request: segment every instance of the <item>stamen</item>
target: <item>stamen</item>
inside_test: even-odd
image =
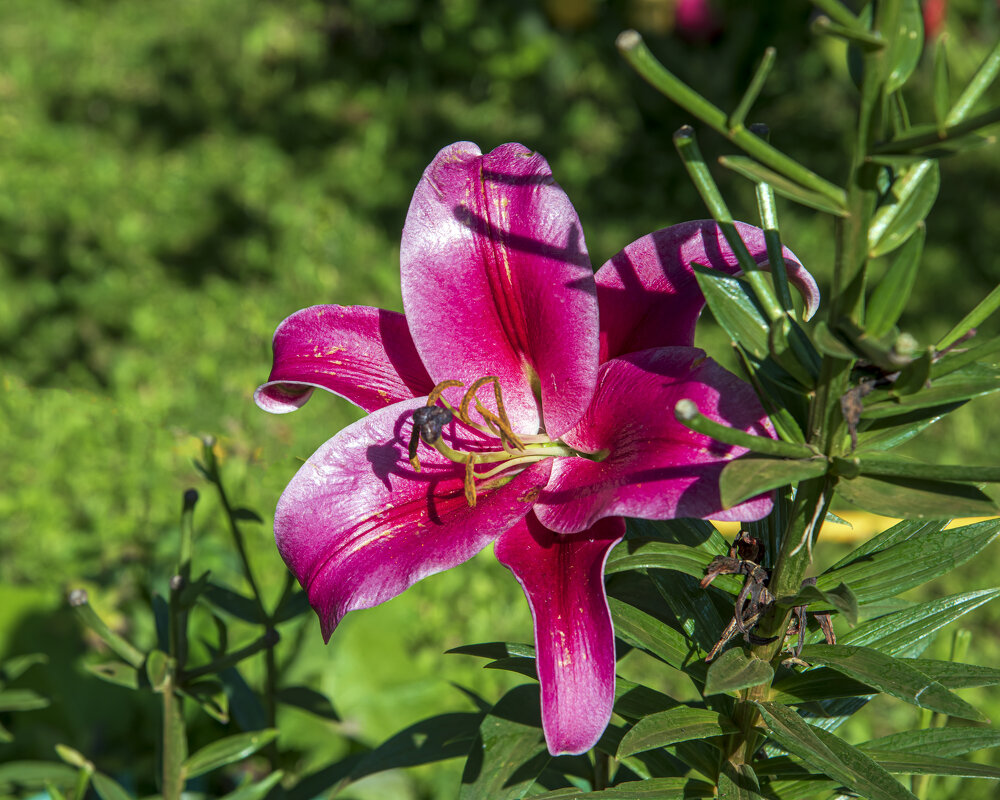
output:
[[[438,406],[427,406],[416,409],[413,413],[413,425],[409,445],[409,460],[415,471],[419,473],[421,469],[418,454],[418,438],[428,445],[433,447],[440,440],[443,427],[452,421],[454,415],[449,409]]]
[[[476,506],[476,491],[474,465],[471,456],[465,463],[465,470],[464,487],[465,497],[470,508]]]
[[[425,405],[429,407],[436,405],[437,401],[445,390],[452,387],[461,387],[464,385],[461,381],[455,380],[446,380],[439,383],[433,388],[429,394]]]

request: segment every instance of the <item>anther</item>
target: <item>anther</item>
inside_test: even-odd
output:
[[[418,473],[421,469],[418,456],[418,439],[432,447],[441,437],[443,427],[454,419],[451,410],[438,406],[425,406],[417,409],[413,412],[413,424],[408,453],[410,463]]]

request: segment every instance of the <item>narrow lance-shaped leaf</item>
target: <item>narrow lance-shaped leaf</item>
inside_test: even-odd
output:
[[[926,227],[921,221],[913,234],[899,250],[885,274],[872,293],[866,313],[866,328],[872,336],[881,337],[891,332],[907,305],[915,282],[923,251],[926,234]]]
[[[732,461],[725,466],[720,477],[720,493],[723,506],[728,508],[766,491],[798,483],[807,479],[819,477],[825,474],[828,468],[827,459],[820,457],[805,459],[784,459],[748,455]]]
[[[809,725],[794,711],[782,705],[771,703],[756,703],[771,736],[785,749],[802,759],[816,770],[837,780],[870,800],[915,800],[914,795],[905,789],[887,772],[862,752],[829,733]]]
[[[823,664],[879,690],[917,706],[948,715],[978,721],[986,721],[982,713],[935,681],[931,680],[911,666],[903,659],[895,658],[866,647],[843,645],[807,645],[802,652],[802,658],[812,664]]]
[[[241,760],[263,748],[278,736],[278,729],[265,729],[222,738],[215,741],[189,756],[184,762],[183,766],[187,777],[195,777],[221,767]]]
[[[987,727],[961,726],[951,726],[940,728],[931,728],[901,732],[882,737],[859,745],[860,749],[874,751],[945,757],[961,756],[978,750],[1000,746],[1000,731]]]
[[[823,194],[810,190],[776,172],[765,167],[758,162],[746,156],[728,155],[719,157],[719,164],[756,183],[767,183],[777,194],[797,203],[836,216],[846,216],[847,212],[844,208]]]
[[[983,300],[946,334],[941,338],[935,346],[936,349],[941,350],[952,344],[973,329],[982,324],[1000,305],[1000,283]]]
[[[762,800],[759,781],[752,767],[748,763],[737,766],[727,761],[722,766],[718,780],[718,794],[719,800]]]
[[[715,788],[706,782],[682,778],[652,778],[644,781],[630,781],[598,791],[565,788],[530,796],[535,800],[695,800],[699,798],[712,798],[716,796]]]
[[[1000,768],[980,764],[957,758],[947,758],[926,754],[894,753],[896,752],[868,749],[864,751],[889,772],[900,774],[956,776],[970,778],[1000,779]]]
[[[735,724],[722,714],[710,710],[680,706],[675,708],[646,716],[637,722],[626,734],[620,743],[616,757],[621,758],[650,749],[669,746],[678,742],[724,735],[738,730]]]
[[[700,288],[713,315],[733,341],[739,344],[756,359],[763,360],[768,356],[768,324],[749,292],[744,282],[737,278],[694,264],[693,268]]]
[[[709,565],[713,561],[713,556],[685,545],[658,541],[626,540],[613,551],[606,564],[605,573],[612,574],[628,570],[653,568],[677,571],[699,579],[703,578]],[[728,575],[720,575],[712,582],[712,586],[733,594],[738,594],[742,587],[743,577]]]
[[[894,181],[883,203],[876,211],[869,229],[869,255],[873,258],[888,254],[903,244],[914,234],[934,205],[940,188],[940,171],[936,160],[927,160],[914,165]]]
[[[854,479],[838,481],[837,491],[845,499],[864,510],[883,515],[915,519],[931,519],[949,515],[979,517],[1000,514],[1000,507],[987,495],[973,485],[949,481],[903,478],[884,478],[860,476]]]

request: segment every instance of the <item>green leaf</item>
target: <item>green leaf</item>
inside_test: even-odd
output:
[[[634,683],[618,676],[616,680],[614,712],[626,719],[631,720],[640,719],[651,714],[675,708],[679,705],[678,701],[663,693],[650,688],[641,684]]]
[[[977,721],[987,721],[981,712],[940,684],[919,672],[905,659],[895,658],[873,649],[861,646],[816,644],[806,646],[802,652],[802,658],[812,664],[821,664],[832,668],[841,673],[914,705],[947,715]]]
[[[91,777],[91,781],[94,788],[102,800],[131,800],[131,797],[125,789],[116,781],[112,778],[100,772],[94,772]]]
[[[566,788],[531,796],[531,800],[694,800],[698,798],[712,798],[716,796],[714,787],[704,782],[685,778],[652,778],[647,780],[626,782],[606,789],[594,792],[580,789]]]
[[[641,719],[626,733],[619,746],[615,758],[622,758],[641,752],[656,748],[665,747],[679,742],[718,736],[736,732],[738,728],[726,717],[718,712],[686,706],[679,706],[668,710],[649,715]]]
[[[996,353],[1000,350],[1000,336],[987,339],[974,339],[967,348],[959,347],[945,355],[933,364],[931,368],[931,378],[936,380],[955,371],[978,361],[996,360]]]
[[[726,651],[709,665],[703,695],[708,696],[714,694],[734,691],[769,682],[773,679],[773,670],[769,664],[754,657],[747,657],[741,648],[735,647]]]
[[[920,585],[965,563],[980,552],[1000,534],[1000,520],[989,520],[945,531],[940,529],[944,523],[941,519],[928,524],[916,522],[904,527],[900,525],[883,534],[885,547],[874,551],[861,548],[850,556],[851,562],[822,574],[817,580],[817,588],[827,592],[843,582],[850,586],[860,603],[867,603],[896,595],[910,588]],[[893,540],[885,535],[897,530],[913,532],[909,538],[889,544]]]
[[[271,728],[226,737],[215,741],[189,756],[182,764],[188,778],[195,777],[246,758],[266,746],[278,736],[278,729]]]
[[[720,476],[720,490],[723,507],[730,508],[747,499],[767,491],[824,475],[828,467],[827,459],[821,457],[794,460],[754,455],[745,455],[726,464]]]
[[[840,637],[840,643],[846,645],[865,645],[894,656],[916,655],[923,651],[927,638],[942,628],[989,601],[1000,597],[1000,589],[990,589],[955,595],[920,604],[864,623]]]
[[[275,695],[277,702],[299,708],[317,716],[339,722],[340,718],[328,697],[319,692],[304,686],[293,686],[279,689]]]
[[[349,772],[349,781],[356,781],[369,775],[388,770],[416,766],[467,755],[471,744],[475,740],[483,714],[470,712],[453,712],[435,716],[419,721],[389,738],[369,753],[365,754]],[[317,797],[325,787],[316,787],[307,797]]]
[[[908,303],[916,278],[922,255],[926,234],[926,226],[922,222],[917,225],[915,233],[907,239],[883,277],[872,293],[865,316],[866,328],[872,336],[879,337],[889,334],[897,323]]]
[[[861,751],[833,735],[807,724],[797,713],[785,706],[773,703],[756,703],[770,734],[782,747],[803,760],[816,770],[842,783],[869,800],[915,800],[914,796],[906,790],[886,771]]]
[[[889,753],[946,757],[960,756],[979,750],[1000,746],[1000,730],[985,727],[963,726],[931,728],[896,733],[867,742],[859,746],[862,750]]]
[[[132,689],[140,689],[140,673],[136,668],[118,661],[95,664],[86,664],[84,669],[105,681]]]
[[[828,197],[806,188],[778,173],[769,169],[750,157],[738,155],[725,155],[718,159],[719,164],[756,183],[767,183],[775,193],[800,204],[835,216],[847,217],[848,211]]]
[[[514,800],[522,798],[551,760],[543,738],[539,716],[539,695],[537,685],[517,686],[507,693],[481,721],[478,737],[470,752],[463,773],[459,800]]]
[[[54,748],[61,759],[66,763],[78,769],[90,772],[94,771],[94,765],[81,753],[77,750],[69,746],[62,744],[56,744]]]
[[[871,453],[859,450],[851,458],[835,458],[835,465],[839,468],[845,465],[856,474],[892,477],[952,481],[963,481],[979,483],[990,482],[1000,482],[1000,466],[949,465],[918,462],[911,459],[879,452]]]
[[[938,37],[935,47],[934,58],[933,102],[935,121],[939,131],[943,131],[947,124],[948,113],[951,107],[949,87],[949,73],[946,48],[946,37]]]
[[[166,653],[158,649],[154,649],[148,654],[146,662],[146,673],[147,679],[154,690],[158,691],[162,689],[169,675],[170,668],[169,659]]]
[[[250,781],[222,797],[221,800],[263,800],[284,776],[284,771],[277,770],[258,781]]]
[[[923,49],[924,39],[923,20],[918,0],[901,0],[896,30],[882,32],[889,43],[886,58],[886,80],[884,91],[888,95],[903,87],[917,66]]]
[[[949,688],[956,689],[989,686],[1000,684],[1000,669],[978,665],[959,663],[950,661],[926,659],[913,659],[913,666],[928,677]]]
[[[257,512],[253,511],[252,509],[239,507],[232,509],[232,519],[240,521],[248,521],[262,524],[264,521]]]
[[[867,749],[864,751],[889,772],[904,774],[948,775],[972,778],[1000,779],[1000,768],[975,763],[962,759],[941,757],[925,754],[897,753]]]
[[[252,623],[267,622],[261,618],[260,610],[254,600],[214,582],[210,582],[208,587],[202,596],[208,603],[218,609],[238,619]]]
[[[849,624],[853,626],[857,623],[858,611],[858,599],[852,590],[843,582],[831,589],[824,590],[816,586],[809,585],[803,586],[795,596],[790,598],[779,598],[779,602],[784,606],[791,607],[819,603],[819,608],[810,608],[810,610],[835,610],[844,615]]]
[[[274,624],[279,624],[306,613],[311,610],[308,600],[308,595],[303,591],[299,590],[295,590],[287,593],[283,598],[279,606],[275,611],[273,615]]]
[[[760,362],[769,355],[769,326],[744,281],[717,270],[694,264],[695,276],[713,316],[734,342],[738,344]]]
[[[838,698],[863,697],[875,694],[876,690],[870,686],[840,674],[830,669],[820,667],[791,675],[775,682],[772,686],[771,701],[789,704],[808,703]]]
[[[622,759],[620,763],[638,776],[644,779],[657,778],[677,778],[686,774],[692,767],[699,770],[708,769],[708,774],[715,774],[720,750],[706,743],[692,742],[684,742],[676,745],[673,749],[677,756],[662,749],[642,752]],[[613,759],[628,729],[611,722],[598,740],[595,749]],[[550,765],[550,769],[557,769],[560,765],[558,761]],[[705,752],[702,747],[713,752],[709,754]]]
[[[648,520],[629,518],[626,521],[628,538],[655,539],[676,544],[681,544],[696,550],[706,552],[711,556],[728,554],[729,544],[712,524],[704,520],[687,518],[668,520]]]
[[[609,604],[611,611],[616,635],[628,643],[652,654],[679,670],[687,670],[693,648],[682,635],[654,617],[614,597],[609,597]]]
[[[814,335],[815,344],[818,350],[825,355],[844,360],[854,360],[857,356],[856,352],[830,328],[825,321],[820,320],[815,326]]]
[[[19,760],[0,764],[0,789],[5,793],[14,793],[15,789],[22,787],[27,788],[42,788],[47,781],[59,786],[66,786],[76,784],[78,770],[66,764],[55,762],[32,760]]]
[[[224,687],[219,680],[212,678],[207,678],[187,683],[177,691],[193,700],[207,713],[215,719],[224,724],[229,723],[229,700]]]
[[[612,574],[629,570],[654,568],[678,571],[699,579],[703,578],[709,565],[715,557],[703,550],[697,550],[685,545],[659,541],[648,541],[632,539],[624,542],[613,550],[606,565],[606,574]],[[735,595],[741,590],[744,580],[742,576],[720,575],[712,582],[712,586]]]
[[[50,705],[49,699],[31,690],[25,689],[9,689],[0,692],[0,712],[17,711],[26,711],[44,708]]]
[[[866,399],[861,419],[877,419],[894,416],[920,409],[930,409],[987,394],[1000,390],[1000,369],[982,364],[972,364],[931,381],[931,386],[915,394],[898,397],[894,396],[887,390],[876,389]]]
[[[718,800],[761,800],[760,785],[757,777],[752,767],[748,764],[736,766],[727,761],[723,763],[718,780]]]
[[[496,660],[511,657],[521,657],[534,658],[535,652],[534,646],[526,644],[503,642],[490,642],[460,646],[447,650],[445,654],[458,654],[471,655]]]
[[[959,517],[964,516],[974,517],[993,516],[1000,513],[1000,507],[987,495],[971,484],[937,480],[860,476],[849,480],[840,480],[836,487],[839,494],[848,501],[864,510],[885,516],[919,519],[939,518],[945,516]]]
[[[869,230],[869,257],[874,258],[886,255],[905,243],[923,222],[936,200],[940,187],[940,170],[936,160],[926,160],[910,166],[905,172],[895,179],[886,196],[882,200],[873,217]]]
[[[966,401],[959,402],[909,411],[876,419],[863,419],[859,428],[859,446],[867,450],[888,450],[905,443],[948,414],[964,405]]]
[[[934,347],[939,350],[944,349],[955,342],[974,328],[978,327],[995,312],[1000,305],[1000,284],[999,284],[938,342]]]
[[[484,669],[494,669],[514,672],[530,678],[534,680],[538,680],[536,663],[534,658],[516,657],[510,657],[508,658],[498,659],[485,665]]]
[[[40,664],[44,664],[48,662],[48,656],[43,653],[33,653],[10,658],[0,663],[0,681],[7,682],[12,682],[18,678],[33,666]]]

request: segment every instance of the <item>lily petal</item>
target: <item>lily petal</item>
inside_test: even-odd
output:
[[[344,397],[367,411],[374,411],[405,399],[428,394],[433,384],[417,354],[404,316],[400,313],[360,306],[319,305],[303,309],[288,317],[278,326],[273,339],[273,365],[268,381],[256,390],[254,398],[259,407],[272,413],[288,413],[302,406],[310,397],[314,388],[322,388]]]
[[[383,408],[344,429],[318,449],[298,471],[278,501],[275,517],[275,536],[280,554],[305,590],[319,616],[324,637],[327,641],[342,617],[350,610],[374,606],[394,597],[422,578],[465,562],[528,512],[539,488],[545,484],[551,467],[545,461],[527,468],[502,487],[479,492],[477,505],[470,509],[463,492],[464,469],[422,444],[420,450],[421,472],[415,472],[407,458],[413,411],[425,402],[420,397]],[[467,440],[476,436],[464,428],[459,433]]]
[[[498,538],[494,549],[498,560],[512,571],[525,592],[533,615],[536,646],[536,663],[540,682],[543,730],[551,755],[584,753],[595,745],[610,721],[614,698],[615,674],[614,633],[603,581],[604,566],[610,550],[625,536],[625,521],[620,518],[602,520],[594,526],[577,534],[557,534],[544,527],[532,513]]]
[[[593,403],[579,425],[562,439],[572,447],[583,452],[608,454],[599,462],[576,457],[556,459],[548,485],[539,497],[534,510],[541,523],[556,531],[569,533],[587,529],[600,519],[616,515],[653,519],[692,517],[726,520],[755,520],[767,515],[773,506],[769,495],[763,495],[728,509],[721,507],[718,478],[726,462],[746,452],[744,448],[730,447],[682,426],[672,412],[679,399],[693,399],[703,414],[715,421],[759,435],[774,436],[769,422],[751,387],[694,348],[670,347],[635,352],[603,364]]]
[[[517,432],[532,433],[540,427],[539,400],[544,412],[544,425],[550,436],[557,437],[574,425],[585,411],[597,377],[598,323],[596,288],[579,220],[570,200],[554,181],[545,158],[517,144],[506,144],[485,155],[472,143],[460,142],[443,149],[426,170],[411,201],[401,241],[401,277],[404,308],[421,357],[434,381],[457,379],[467,383],[487,375],[497,375],[503,388],[505,407]]]
[[[736,258],[717,223],[711,219],[676,224],[647,235],[630,244],[602,266],[596,275],[600,312],[601,363],[622,354],[662,346],[691,346],[694,341],[694,326],[705,304],[691,265],[697,263],[735,275],[741,273]],[[819,306],[819,292],[816,282],[788,248],[782,248],[790,280],[798,287],[806,302],[805,316],[810,317]],[[735,226],[754,260],[761,265],[768,260],[763,230],[738,221]]]

